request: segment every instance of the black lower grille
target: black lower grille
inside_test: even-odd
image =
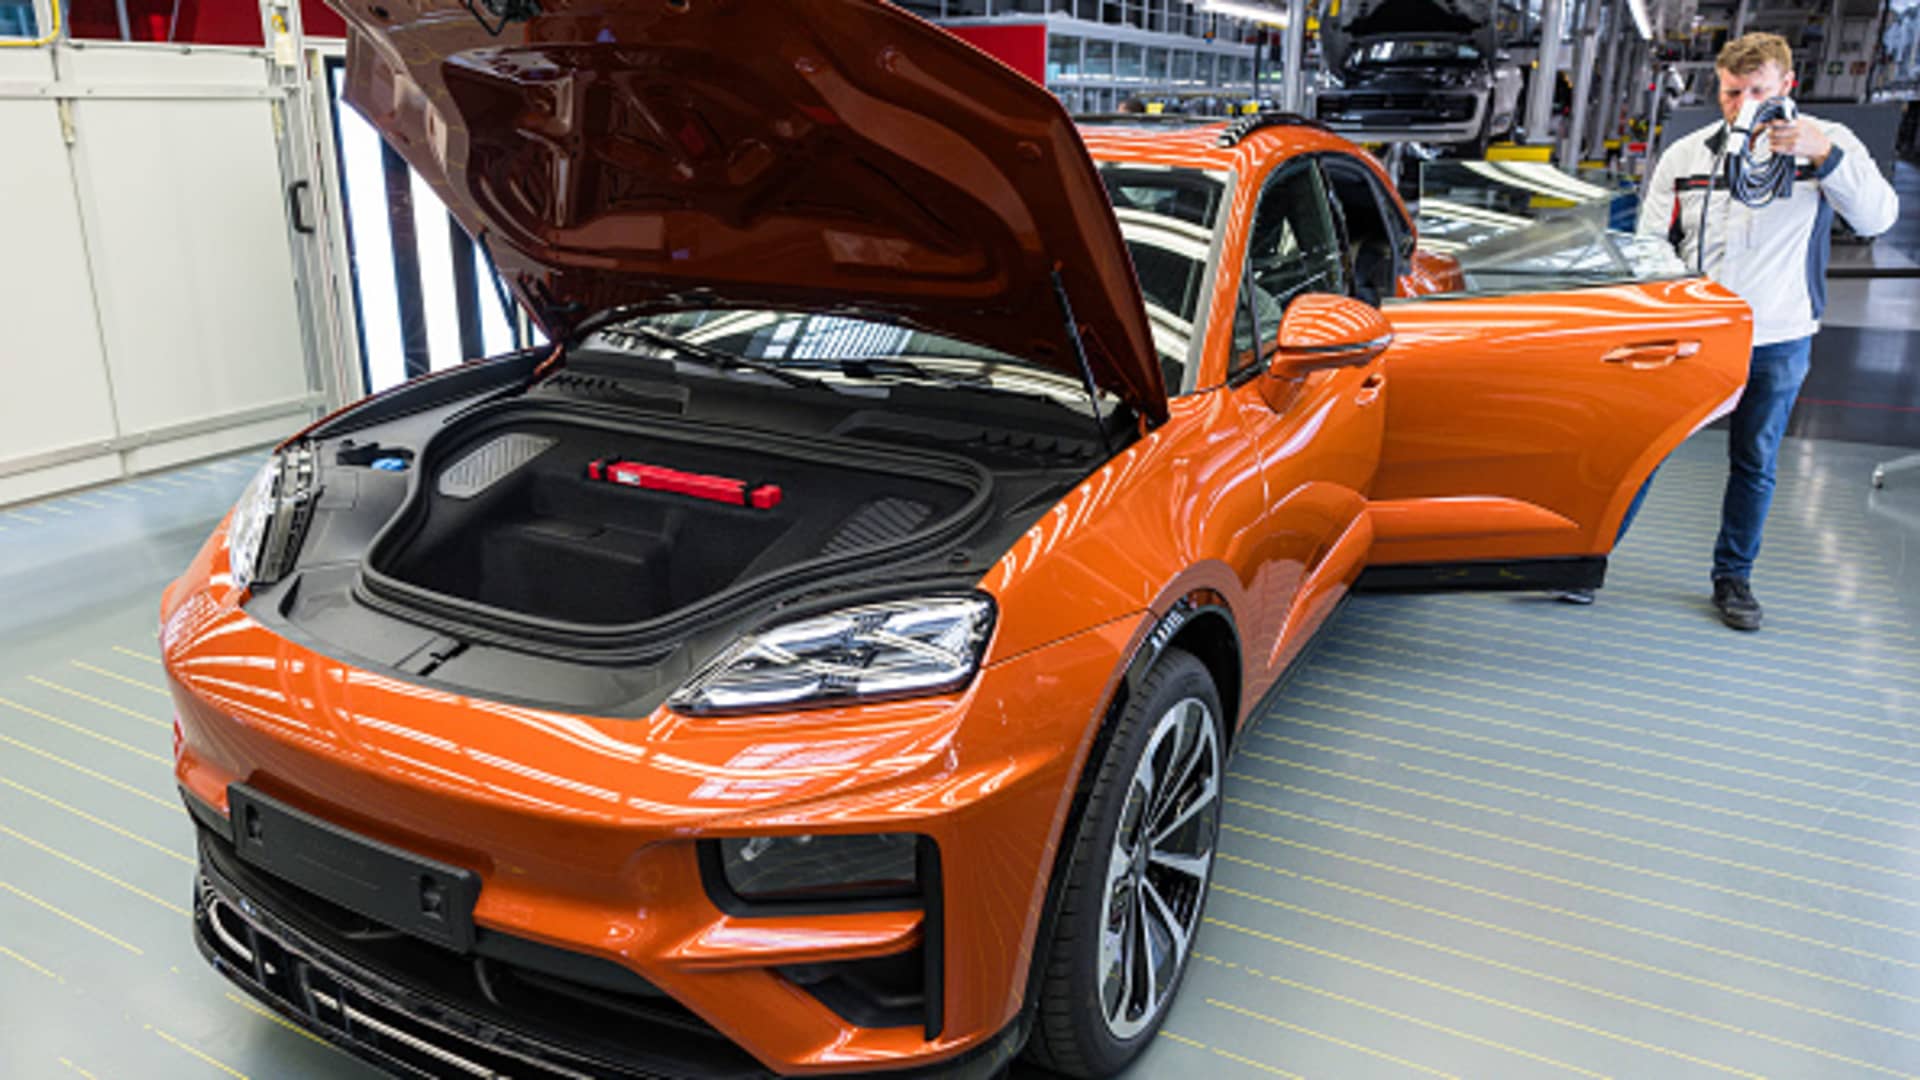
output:
[[[1447,94],[1422,91],[1364,91],[1322,94],[1315,107],[1322,120],[1358,122],[1364,124],[1376,122],[1400,124],[1468,120],[1474,115],[1476,97],[1465,94]]]
[[[220,839],[201,830],[202,873],[195,903],[196,935],[202,951],[221,973],[296,1022],[399,1075],[423,1077],[513,1076],[562,1080],[743,1080],[771,1075],[749,1055],[684,1009],[617,965],[498,935],[466,955],[377,928],[349,912],[257,872],[238,860]]]

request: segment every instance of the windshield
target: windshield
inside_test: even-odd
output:
[[[964,383],[975,388],[1044,395],[1079,410],[1087,407],[1083,382],[1000,351],[944,335],[858,317],[769,309],[692,309],[638,317],[603,330],[594,343],[600,347],[657,350],[663,346],[621,333],[624,327],[647,327],[705,351],[729,354],[760,365],[778,365],[835,382],[903,381]],[[1124,163],[1098,163],[1138,277],[1168,393],[1184,390],[1203,329],[1205,294],[1215,237],[1227,191],[1226,174],[1196,169]]]
[[[1169,396],[1186,390],[1197,347],[1204,336],[1204,296],[1213,262],[1214,243],[1227,193],[1226,174],[1198,169],[1105,161],[1098,164],[1138,277]]]
[[[1448,40],[1395,39],[1367,43],[1359,48],[1353,61],[1359,63],[1396,63],[1442,61],[1469,61],[1479,59],[1480,53],[1475,47],[1464,42]]]

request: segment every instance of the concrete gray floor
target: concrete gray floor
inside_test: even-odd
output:
[[[1596,607],[1579,609],[1528,596],[1360,597],[1346,608],[1307,667],[1245,739],[1232,765],[1222,858],[1195,964],[1164,1033],[1131,1076],[1496,1077],[1903,1076],[1920,1070],[1920,473],[1868,490],[1871,463],[1894,453],[1863,445],[1790,439],[1756,589],[1768,608],[1768,629],[1747,637],[1720,627],[1704,599],[1725,443],[1711,431],[1690,442],[1663,471]],[[156,595],[244,484],[255,456],[0,512],[0,1078],[359,1078],[373,1071],[252,1008],[203,965],[187,935],[190,833],[167,774],[168,714],[151,636]]]

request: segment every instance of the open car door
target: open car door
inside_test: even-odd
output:
[[[1653,469],[1685,438],[1732,407],[1745,383],[1752,318],[1744,301],[1705,279],[1690,278],[1504,295],[1443,295],[1390,302],[1383,308],[1396,333],[1386,359],[1385,448],[1370,496],[1376,543],[1360,588],[1528,588],[1598,586],[1624,514]]]

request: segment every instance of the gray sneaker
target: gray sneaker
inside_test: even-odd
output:
[[[1549,595],[1553,598],[1565,603],[1585,606],[1593,604],[1596,599],[1595,589],[1588,587],[1552,590]]]
[[[1762,607],[1753,595],[1747,580],[1736,578],[1715,578],[1714,582],[1713,603],[1726,625],[1735,629],[1745,631],[1757,631],[1762,626]]]

